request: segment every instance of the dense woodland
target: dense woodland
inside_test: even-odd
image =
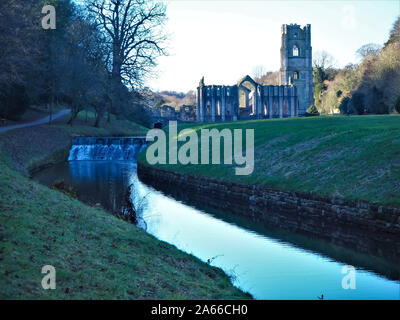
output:
[[[377,114],[400,113],[400,16],[394,23],[387,42],[382,47],[375,44],[367,44],[361,47],[357,52],[360,59],[360,64],[351,64],[342,69],[335,69],[332,58],[328,54],[324,53],[318,55],[314,61],[314,70],[315,102],[316,106],[320,112],[328,114],[338,112],[345,114]]]
[[[56,105],[68,106],[71,110],[70,125],[80,111],[87,109],[93,110],[96,115],[95,126],[101,126],[101,121],[110,120],[110,113],[118,117],[144,123],[142,87],[146,78],[150,76],[158,56],[165,55],[165,35],[162,28],[166,18],[166,8],[162,3],[145,0],[84,0],[80,1],[64,0],[1,0],[0,5],[0,116],[9,119],[18,119],[30,105],[45,105],[51,110]],[[56,29],[43,29],[43,20],[48,12],[42,10],[45,5],[54,6],[56,14]]]

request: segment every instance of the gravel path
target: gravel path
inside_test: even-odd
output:
[[[44,124],[49,122],[49,116],[44,117],[44,118],[30,122],[25,123],[21,124],[8,126],[0,127],[0,133],[2,133],[10,130],[17,129],[25,127],[39,125]],[[52,120],[54,120],[63,116],[70,113],[70,110],[68,109],[64,109],[52,115]]]

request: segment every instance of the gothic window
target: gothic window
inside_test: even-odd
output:
[[[293,56],[299,56],[299,49],[295,44],[293,47]]]
[[[296,70],[294,73],[294,78],[295,80],[299,79],[299,74]]]

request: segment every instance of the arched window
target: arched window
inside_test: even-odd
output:
[[[295,44],[293,47],[293,56],[299,56],[299,49]]]
[[[294,78],[295,80],[299,79],[299,74],[296,70],[294,73]]]

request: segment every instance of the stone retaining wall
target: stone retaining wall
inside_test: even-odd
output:
[[[328,199],[305,193],[278,191],[261,186],[241,184],[163,170],[138,163],[138,175],[140,180],[166,193],[178,198],[182,198],[225,211],[246,216],[256,222],[323,239],[338,245],[346,246],[361,252],[371,254],[395,261],[400,261],[400,209],[370,204],[366,202],[347,201],[340,199]]]

